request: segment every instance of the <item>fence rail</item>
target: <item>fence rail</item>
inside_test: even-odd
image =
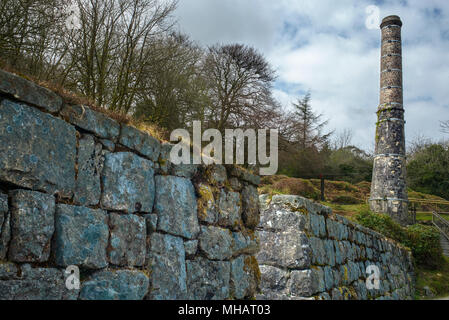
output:
[[[437,213],[436,212],[432,212],[432,222],[439,231],[449,240],[449,221],[448,221],[442,217]]]
[[[443,200],[437,200],[425,199],[409,198],[409,202],[423,203],[428,204],[434,204],[449,205],[449,201]]]

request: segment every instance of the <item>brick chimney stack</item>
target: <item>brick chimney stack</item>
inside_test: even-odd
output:
[[[398,16],[393,15],[384,18],[380,26],[382,34],[381,53],[380,104],[377,111],[378,119],[376,126],[376,142],[370,200],[370,207],[373,212],[387,214],[402,225],[407,225],[413,222],[408,212],[408,200],[406,184],[406,168],[404,122],[402,73],[402,57],[401,34],[402,22]]]

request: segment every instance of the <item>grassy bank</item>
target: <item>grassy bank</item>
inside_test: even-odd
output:
[[[416,278],[416,299],[430,299],[426,296],[425,287],[429,288],[435,296],[434,298],[443,297],[449,296],[449,259],[445,257],[444,261],[440,267],[435,270],[431,270],[418,266],[415,268]]]

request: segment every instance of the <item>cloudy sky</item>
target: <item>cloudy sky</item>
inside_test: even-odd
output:
[[[371,6],[377,6],[381,18],[391,14],[399,15],[403,22],[404,105],[406,112],[406,139],[411,142],[418,134],[437,139],[449,138],[439,131],[439,120],[449,120],[449,0],[410,0],[406,1],[342,0],[180,0],[175,14],[180,29],[202,45],[239,42],[253,46],[265,55],[277,72],[278,77],[275,87],[275,95],[286,107],[310,89],[312,95],[312,107],[329,119],[329,129],[336,129],[337,133],[345,128],[353,130],[355,144],[373,152],[377,108],[379,99],[380,49],[380,29],[371,27],[375,13]],[[374,21],[377,26],[381,23]]]

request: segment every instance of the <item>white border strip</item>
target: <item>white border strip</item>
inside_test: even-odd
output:
[[[382,87],[381,90],[392,89],[402,89],[402,87],[400,86],[384,86],[386,87]]]
[[[388,68],[390,69],[386,69],[382,71],[380,72],[382,73],[396,71],[402,72],[402,69],[392,68]]]
[[[391,154],[385,153],[387,154],[376,154],[374,157],[374,159],[380,158],[391,157],[403,158],[406,159],[406,156],[401,154]]]
[[[389,198],[370,198],[369,201],[374,201],[385,200],[396,201],[407,202],[408,204],[409,200],[407,199],[395,198],[391,198],[387,197]]]
[[[381,28],[381,30],[386,29],[393,28],[394,27],[401,28],[401,26],[397,25],[393,25],[395,24],[391,25],[388,25]]]

